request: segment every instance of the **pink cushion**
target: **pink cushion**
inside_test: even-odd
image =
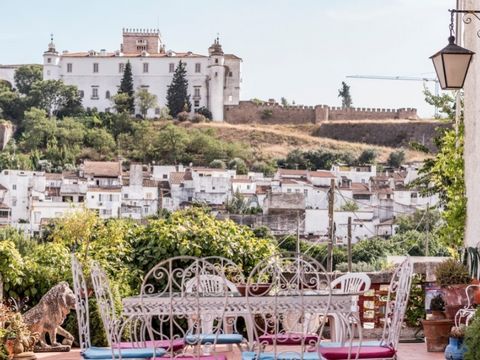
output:
[[[361,346],[359,352],[359,359],[391,358],[395,355],[396,351],[390,347],[382,346]],[[337,347],[322,347],[320,344],[320,353],[325,359],[330,360],[341,360],[349,358],[349,346]],[[350,354],[352,359],[356,357],[358,346],[352,346]]]
[[[278,345],[301,345],[303,339],[303,343],[308,345],[309,344],[315,345],[318,341],[318,335],[306,335],[299,333],[286,333],[284,334],[266,334],[259,337],[259,343],[271,345],[274,344],[275,339]]]
[[[187,355],[179,355],[175,357],[175,360],[182,360],[180,359],[189,360],[194,360],[198,359],[203,360],[227,360],[226,356],[224,355],[205,355],[197,356],[189,354],[185,354]],[[173,358],[169,357],[165,356],[166,357],[157,357],[153,360],[165,360],[169,359],[171,360]]]
[[[166,349],[176,351],[180,350],[185,347],[185,343],[183,339],[174,339],[173,341],[167,340],[145,341],[145,347],[150,348],[154,348],[152,347]],[[120,342],[120,349],[128,349],[138,347],[144,347],[143,341],[138,343],[132,342]]]

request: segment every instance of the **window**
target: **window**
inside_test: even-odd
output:
[[[155,115],[160,115],[160,108],[158,107],[156,108],[155,109]]]
[[[143,63],[143,73],[148,73],[149,71],[149,63]]]
[[[107,90],[105,94],[105,98],[108,99],[110,99],[111,95],[110,96],[110,91]]]
[[[250,190],[250,185],[246,185],[246,189],[249,190]]]
[[[163,179],[167,179],[168,177],[168,175],[167,174],[163,174],[162,177]]]
[[[94,99],[98,99],[98,86],[94,86],[93,88],[92,86],[92,94],[91,98]]]
[[[94,73],[98,73],[99,71],[99,64],[97,63],[93,63],[93,71]]]
[[[67,73],[71,73],[72,71],[72,63],[67,63]]]
[[[215,62],[217,65],[218,63],[218,59],[216,57]]]
[[[79,92],[78,93],[80,98],[83,98],[84,96],[84,91],[83,90],[79,90]]]
[[[128,199],[128,194],[126,193],[124,193],[123,196],[124,199]]]
[[[51,63],[51,58],[47,58],[47,63]]]
[[[79,196],[78,198],[78,202],[84,202],[84,196]]]
[[[16,188],[16,184],[13,184],[12,187],[13,190],[16,190],[17,186]]]
[[[231,70],[229,73],[229,77],[232,77],[233,76],[233,72]]]
[[[196,63],[195,66],[195,73],[200,73],[201,71],[201,63]]]
[[[287,191],[287,193],[291,193],[292,191],[292,189],[288,188]]]
[[[152,193],[146,193],[146,199],[152,199],[153,198]]]
[[[123,63],[119,63],[119,73],[123,73],[125,68],[125,64]]]
[[[200,106],[199,101],[200,100],[194,100],[194,107],[199,107]]]
[[[172,73],[175,71],[175,65],[174,63],[170,63],[169,66],[169,72]]]
[[[199,98],[200,96],[200,88],[199,86],[195,86],[194,89],[194,98],[197,97]]]

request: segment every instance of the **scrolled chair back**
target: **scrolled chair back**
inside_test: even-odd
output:
[[[71,254],[71,262],[73,281],[73,287],[75,298],[76,313],[79,332],[79,340],[80,348],[82,352],[91,347],[90,337],[89,318],[88,291],[87,284],[84,275],[82,266],[75,255],[76,254]]]
[[[331,307],[331,299],[330,276],[319,262],[312,258],[303,254],[295,253],[283,253],[269,258],[259,263],[253,270],[248,279],[246,292],[248,307],[254,320],[254,331],[258,346],[255,350],[257,358],[262,358],[260,352],[267,352],[274,358],[282,357],[303,358],[303,354],[316,348],[321,340],[326,320],[326,315]],[[296,345],[292,350],[286,350],[281,346]],[[257,296],[263,287],[263,296]]]
[[[142,283],[140,293],[140,302],[144,313],[149,314],[146,326],[149,339],[155,341],[170,341],[172,344],[167,351],[167,357],[182,357],[187,354],[181,352],[174,353],[173,343],[183,339],[190,345],[200,344],[212,348],[216,343],[218,335],[222,332],[222,325],[230,289],[223,273],[221,273],[215,265],[203,259],[189,256],[178,256],[163,261],[154,266],[145,276]],[[205,334],[205,323],[208,323],[209,333]],[[160,303],[154,300],[160,298],[166,300]],[[208,340],[204,339],[208,334]]]
[[[411,288],[413,269],[413,264],[408,256],[401,264],[399,264],[395,269],[389,286],[387,302],[385,312],[385,316],[383,336],[381,341],[382,345],[388,346],[396,349],[398,345],[399,339]]]

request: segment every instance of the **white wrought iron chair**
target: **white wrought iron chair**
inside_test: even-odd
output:
[[[293,360],[300,359],[318,359],[318,353],[314,351],[322,339],[322,335],[327,317],[316,315],[328,313],[331,303],[330,277],[321,264],[312,258],[302,254],[292,253],[285,253],[265,260],[258,264],[253,270],[247,281],[246,295],[248,306],[253,318],[255,318],[254,327],[256,342],[252,351],[246,351],[242,353],[242,360],[269,359]],[[256,287],[263,282],[270,280],[270,291],[267,296],[255,296]]]
[[[159,339],[173,342],[183,338],[188,346],[192,344],[193,352],[189,352],[190,347],[186,347],[177,353],[169,350],[166,356],[180,358],[195,358],[225,360],[225,356],[216,353],[216,346],[220,337],[223,333],[223,324],[230,290],[224,277],[214,265],[202,259],[188,256],[179,256],[162,261],[149,271],[145,276],[141,286],[140,301],[144,313],[150,314],[146,326],[149,339],[155,341]],[[155,300],[156,298],[167,299],[168,307],[159,307]],[[215,287],[208,281],[202,281],[206,279],[215,279]],[[204,352],[199,350],[202,344]],[[208,327],[208,333],[204,332]]]
[[[455,318],[455,326],[459,326],[463,323],[468,326],[474,315],[477,309],[474,303],[474,291],[480,291],[480,284],[473,284],[467,286],[465,290],[468,303],[465,307],[457,311]]]
[[[330,285],[333,293],[352,294],[352,312],[357,313],[359,312],[358,303],[358,294],[363,293],[369,290],[371,285],[371,280],[367,274],[363,273],[348,273],[343,275],[342,275],[332,281]],[[331,332],[332,341],[341,342],[345,341],[346,334],[345,321],[351,321],[354,319],[343,319],[336,313],[327,314],[333,321],[334,332]]]
[[[385,311],[384,326],[382,337],[379,342],[353,343],[347,347],[344,343],[322,343],[319,349],[320,355],[327,360],[336,360],[357,358],[366,359],[396,359],[396,355],[400,334],[409,297],[411,286],[413,270],[413,264],[408,256],[394,271],[389,287],[386,307]]]
[[[145,348],[123,349],[112,347],[92,347],[90,339],[88,290],[84,275],[82,265],[73,253],[71,257],[72,267],[73,283],[79,333],[79,340],[82,358],[87,359],[133,359],[150,359],[156,355],[160,356],[166,352],[163,349],[156,352],[152,349]],[[107,337],[112,345],[118,338],[118,334],[112,331],[118,329],[114,323],[111,333],[107,332]],[[99,301],[100,312],[102,310],[102,306]]]

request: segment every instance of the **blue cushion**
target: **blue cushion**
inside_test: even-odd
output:
[[[147,348],[133,348],[131,349],[122,349],[120,354],[122,358],[149,359],[155,356],[163,356],[167,352],[163,349],[159,349]],[[106,348],[93,347],[86,349],[82,354],[83,359],[100,359],[98,360],[112,359],[112,352],[111,348]],[[115,358],[119,358],[118,349],[115,349]]]
[[[191,345],[196,344],[194,345],[209,344],[238,344],[243,342],[243,336],[240,334],[217,334],[219,335],[211,334],[202,335],[204,334],[199,334],[197,335],[187,335],[185,339],[186,343]]]
[[[318,352],[305,352],[302,354],[299,352],[289,351],[277,352],[276,357],[273,352],[262,352],[258,353],[248,351],[250,352],[242,352],[242,360],[303,360],[320,360],[320,356],[319,356]]]

